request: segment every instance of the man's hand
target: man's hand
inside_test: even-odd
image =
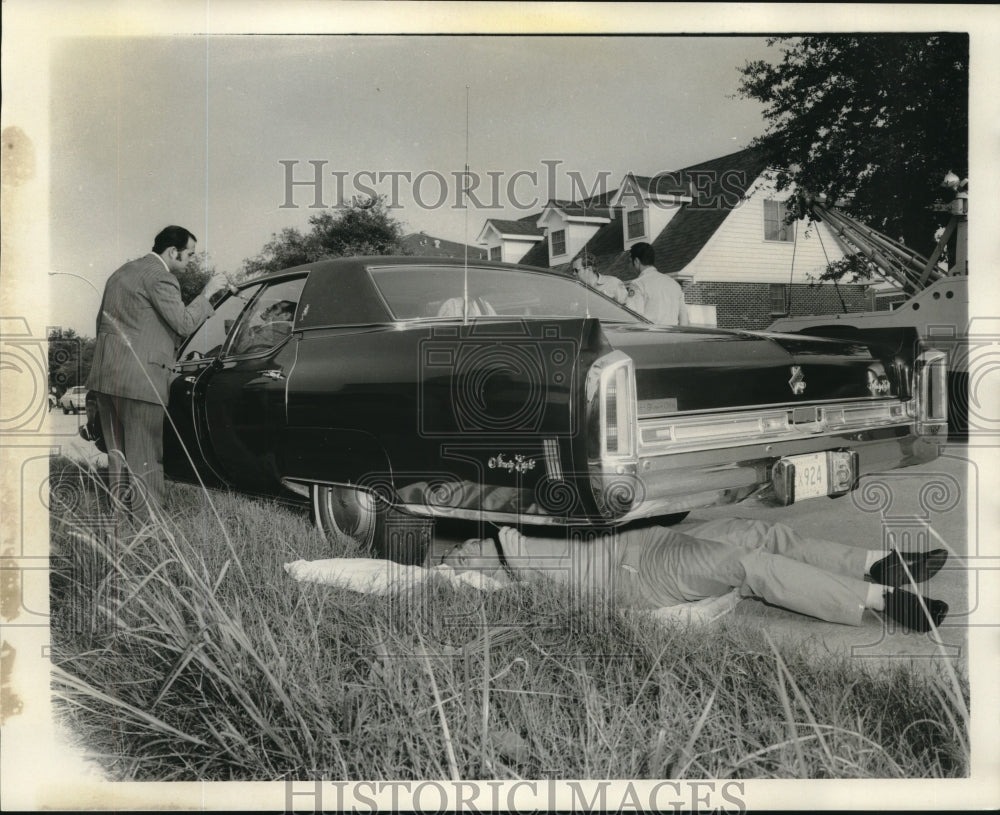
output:
[[[231,293],[235,294],[237,290],[235,286],[230,283],[228,277],[222,273],[217,273],[210,278],[202,293],[207,299],[211,300],[213,296],[224,289],[228,289]]]
[[[526,537],[514,528],[506,526],[500,526],[498,533],[499,540],[505,554],[516,554],[521,552],[526,541]]]

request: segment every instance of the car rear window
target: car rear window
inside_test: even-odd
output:
[[[610,322],[640,322],[634,314],[571,278],[523,270],[451,266],[394,266],[368,268],[374,283],[394,318],[398,320],[461,318],[465,314],[471,317],[593,317]]]

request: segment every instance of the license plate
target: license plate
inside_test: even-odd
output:
[[[857,454],[851,451],[825,451],[817,453],[789,456],[778,460],[774,467],[772,480],[779,504],[786,505],[816,497],[842,494],[854,488],[857,480]]]
[[[827,457],[826,453],[811,454],[793,457],[788,461],[793,465],[794,481],[794,499],[798,501],[821,496],[826,496],[828,492],[828,476]]]

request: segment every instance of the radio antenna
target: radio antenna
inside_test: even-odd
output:
[[[468,229],[469,212],[468,201],[468,188],[464,185],[468,185],[470,168],[469,161],[469,133],[470,129],[469,120],[469,86],[466,84],[466,111],[465,134],[465,171],[463,177],[464,230],[463,250],[464,254],[463,275],[463,323],[468,324],[469,297],[468,278],[468,245],[469,240]]]

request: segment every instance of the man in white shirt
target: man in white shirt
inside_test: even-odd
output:
[[[673,278],[660,272],[654,265],[655,253],[651,245],[641,241],[630,248],[630,262],[639,275],[626,283],[616,277],[597,275],[591,265],[574,263],[574,268],[582,282],[601,291],[627,307],[641,314],[654,323],[662,325],[690,325],[682,288]]]

